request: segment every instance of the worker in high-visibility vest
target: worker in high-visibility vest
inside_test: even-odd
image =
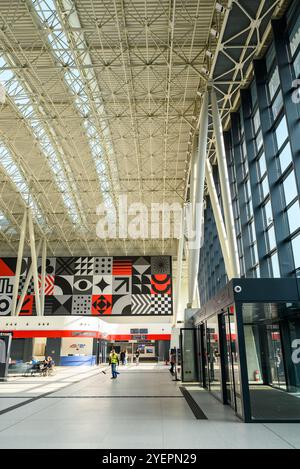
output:
[[[116,379],[118,374],[119,374],[117,371],[117,365],[119,365],[119,357],[117,353],[116,354],[115,349],[112,349],[109,356],[109,363],[111,366],[112,375],[111,379]]]

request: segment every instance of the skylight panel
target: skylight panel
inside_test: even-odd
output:
[[[9,222],[5,216],[1,211],[0,214],[0,229],[2,229],[2,230],[8,227],[10,223]]]
[[[80,115],[87,117],[93,114],[92,104],[96,110],[100,120],[105,111],[102,101],[99,98],[100,91],[93,71],[88,69],[85,74],[87,76],[82,76],[81,72],[76,66],[76,59],[72,50],[69,45],[69,41],[64,32],[55,4],[52,0],[31,0],[34,8],[42,24],[49,28],[53,28],[47,35],[49,43],[56,58],[60,61],[62,66],[72,65],[72,69],[68,69],[64,71],[64,78],[68,87],[72,94],[76,96],[74,100],[75,105]],[[108,175],[108,169],[104,157],[105,153],[96,126],[93,128],[90,119],[88,123],[84,122],[84,126],[100,183],[100,187],[105,205],[109,208],[113,203],[111,197],[107,192],[110,188],[110,183]],[[76,47],[86,53],[82,55],[81,60],[83,64],[92,64],[82,33],[78,32],[73,35]],[[107,138],[108,148],[113,155],[113,150],[108,129],[106,123],[100,122],[101,129],[105,132]],[[68,21],[72,27],[80,26],[77,16],[71,16]],[[93,95],[93,103],[89,102],[89,97],[85,91],[86,82],[89,82],[89,87]],[[110,161],[115,179],[117,179],[116,165]],[[98,163],[100,159],[104,161],[100,166]],[[98,143],[94,144],[96,139],[98,139]],[[115,187],[117,186],[117,182],[115,182]]]
[[[35,137],[36,137],[52,171],[57,184],[62,196],[64,203],[68,210],[73,223],[77,225],[82,226],[81,220],[75,202],[71,193],[69,184],[64,175],[65,171],[71,174],[71,170],[66,162],[64,169],[62,165],[55,149],[48,134],[40,121],[39,117],[36,113],[30,98],[22,85],[19,81],[18,77],[6,68],[8,64],[3,56],[0,56],[0,67],[5,67],[5,70],[0,70],[0,80],[5,86],[7,95],[10,97],[20,113],[26,118],[26,121],[31,128]],[[26,203],[29,203],[40,220],[41,216],[34,202],[28,195],[29,190],[26,189],[27,193]],[[21,194],[25,191],[19,180],[17,186],[17,179],[13,179]],[[12,174],[7,173],[12,177],[16,178],[17,168],[11,168]],[[8,156],[10,163],[5,167],[6,171],[9,171],[9,167],[13,164],[13,160]],[[1,148],[0,152],[3,151],[7,155],[6,149]]]
[[[33,215],[36,220],[39,224],[45,225],[45,221],[39,209],[37,204],[33,198],[30,191],[29,187],[22,174],[19,168],[14,161],[7,147],[0,140],[0,163],[4,170],[11,180],[15,185],[18,191],[26,204],[32,209]]]

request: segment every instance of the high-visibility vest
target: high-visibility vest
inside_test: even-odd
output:
[[[114,354],[111,354],[110,357],[110,361],[113,365],[114,364],[118,363],[118,356],[115,352]]]

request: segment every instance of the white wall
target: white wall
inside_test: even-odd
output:
[[[37,317],[38,316],[29,317],[21,316],[19,317],[8,316],[0,318],[0,330],[18,330],[22,331],[31,330],[69,330],[98,331],[108,335],[111,329],[111,325],[103,321],[97,317],[85,317],[63,316],[51,316]]]
[[[149,322],[121,323],[109,323],[97,317],[84,317],[62,316],[27,317],[22,316],[18,317],[4,317],[0,318],[0,330],[17,330],[21,331],[40,330],[70,330],[97,331],[101,332],[104,336],[112,334],[130,334],[130,329],[143,329],[147,328],[149,334],[171,334],[171,323],[153,323]]]
[[[130,329],[148,329],[148,334],[171,334],[171,325],[170,323],[162,324],[140,323],[136,322],[138,323],[124,324],[110,324],[111,328],[111,334],[126,334],[124,335],[130,334]]]

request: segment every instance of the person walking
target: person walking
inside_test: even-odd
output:
[[[126,351],[123,350],[120,355],[120,359],[123,366],[124,365],[126,364]]]
[[[176,355],[174,351],[172,351],[170,357],[170,366],[171,366],[169,371],[170,371],[173,376],[174,373],[174,368],[176,364]]]
[[[109,364],[111,365],[111,369],[112,375],[111,379],[116,379],[118,374],[119,374],[117,371],[117,365],[119,365],[119,359],[118,355],[115,351],[115,349],[112,349],[110,354],[109,357]]]
[[[136,366],[137,365],[139,364],[139,360],[140,352],[138,348],[135,353]]]

